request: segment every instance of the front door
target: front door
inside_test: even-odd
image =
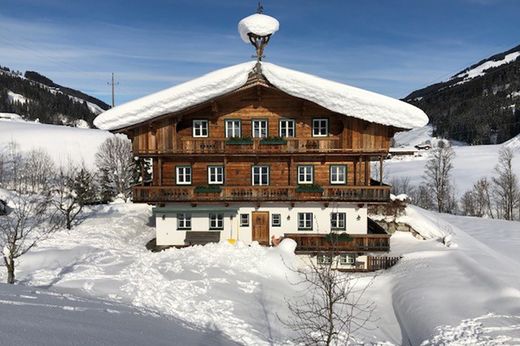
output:
[[[262,245],[269,245],[269,212],[252,212],[252,241],[258,241]]]

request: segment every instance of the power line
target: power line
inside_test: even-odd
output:
[[[112,108],[116,107],[115,106],[115,86],[120,84],[118,83],[120,82],[115,82],[115,77],[113,71],[112,74],[111,82],[107,82],[108,85],[111,85],[112,104]]]

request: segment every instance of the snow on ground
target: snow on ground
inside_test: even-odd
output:
[[[477,180],[483,177],[491,178],[494,174],[494,169],[498,161],[498,155],[501,145],[482,145],[478,146],[453,146],[455,152],[454,167],[452,174],[457,195],[461,195],[466,191],[470,189]],[[391,181],[392,177],[401,178],[408,177],[413,185],[418,185],[423,183],[424,168],[429,156],[424,154],[422,157],[398,158],[385,161],[386,180]],[[512,139],[509,146],[515,150],[515,157],[513,161],[513,170],[520,173],[520,145],[516,146]]]
[[[238,343],[249,345],[288,344],[291,334],[278,320],[277,315],[287,316],[288,312],[283,299],[292,298],[298,291],[288,280],[294,281],[293,273],[284,265],[294,260],[293,254],[279,250],[257,246],[234,246],[224,243],[151,253],[143,245],[154,236],[150,207],[142,205],[114,204],[92,207],[91,217],[75,229],[56,233],[22,258],[16,275],[21,285],[34,286],[33,290],[49,290],[63,294],[109,300],[110,304],[129,305],[202,329],[211,335],[220,333]],[[404,255],[403,259],[393,268],[379,273],[366,295],[377,304],[376,317],[370,328],[355,335],[358,341],[403,345],[487,345],[499,340],[506,344],[520,344],[520,280],[518,272],[520,253],[514,250],[520,246],[519,223],[449,216],[410,207],[415,213],[412,217],[419,223],[438,226],[438,234],[451,234],[458,247],[446,247],[433,232],[432,239],[418,240],[408,233],[397,233],[391,237],[392,255]],[[186,341],[183,345],[199,344],[201,338]],[[369,282],[370,276],[359,274],[361,282]],[[6,273],[0,272],[0,280]]]
[[[68,164],[69,160],[78,164],[84,163],[89,168],[93,168],[95,163],[95,155],[101,143],[113,135],[106,131],[90,129],[83,129],[71,127],[22,121],[3,120],[0,116],[0,151],[5,150],[8,144],[13,141],[17,143],[22,151],[28,151],[34,149],[44,149],[58,165],[64,165]]]
[[[46,289],[15,285],[0,284],[0,345],[144,345],[148,344],[159,345],[205,345],[210,339],[212,345],[231,345],[232,341],[213,330],[198,328],[176,319],[126,305],[92,298],[80,297],[65,293],[58,293]]]
[[[432,138],[433,129],[431,125],[426,126],[417,128],[407,131],[399,132],[394,135],[395,147],[403,147],[414,146],[420,144],[426,143],[428,141],[432,142],[433,136]]]
[[[467,71],[465,71],[453,77],[454,78],[465,78],[460,82],[458,84],[464,83],[476,77],[484,75],[486,70],[498,67],[502,65],[507,64],[516,60],[520,56],[520,52],[514,52],[509,54],[508,54],[501,60],[496,61],[490,60],[492,61],[487,61]]]

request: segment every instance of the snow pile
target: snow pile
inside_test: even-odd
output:
[[[15,113],[0,113],[0,121],[16,121],[21,122],[19,121],[24,121],[21,116]]]
[[[33,149],[41,149],[47,152],[57,165],[66,165],[70,161],[77,164],[85,164],[87,168],[93,168],[95,165],[95,156],[101,143],[113,135],[109,132],[91,129],[84,129],[57,125],[53,125],[22,121],[15,117],[11,120],[3,120],[0,116],[0,153],[8,146],[10,142],[15,142],[21,151],[29,151]]]
[[[394,195],[395,194],[390,194],[390,200],[393,201],[397,200],[402,202],[406,202],[404,201],[408,200],[408,195],[404,194]]]
[[[452,78],[464,78],[464,80],[458,83],[463,83],[468,81],[476,77],[484,75],[486,70],[498,67],[502,65],[510,63],[516,60],[520,56],[520,52],[514,52],[506,55],[503,60],[493,61],[487,61],[478,66],[467,71],[461,73]]]
[[[325,108],[338,113],[376,123],[406,129],[423,126],[428,123],[428,118],[423,111],[407,103],[385,96],[282,67],[269,63],[261,62],[262,72],[271,84],[290,95],[312,101]],[[109,110],[101,114],[95,119],[94,123],[99,129],[110,130],[119,129],[146,121],[165,114],[181,111],[205,102],[211,99],[233,91],[244,85],[256,62],[249,62],[218,70],[201,77],[127,103]]]
[[[255,34],[259,36],[265,36],[273,34],[279,30],[279,24],[278,20],[270,16],[265,15],[256,13],[245,18],[240,21],[238,25],[238,30],[242,39],[246,43],[250,43],[248,33]]]

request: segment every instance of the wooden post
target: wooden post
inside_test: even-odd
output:
[[[140,158],[140,162],[141,178],[141,186],[144,186],[144,176],[145,178],[144,171],[144,165],[143,160],[144,159]]]
[[[162,159],[163,158],[159,157],[158,162],[158,181],[159,179],[158,184],[160,186],[162,186],[162,169],[163,171]]]
[[[383,185],[383,155],[380,155],[380,180],[379,178],[380,182],[380,185]]]
[[[365,173],[365,186],[368,186],[370,182],[370,157],[366,156],[365,157],[364,159],[365,165],[364,169]]]
[[[361,170],[362,156],[359,156],[358,159],[358,176],[356,182],[357,180],[357,182],[356,186],[357,185],[361,183]]]
[[[170,140],[172,141],[171,146],[172,144],[172,150],[174,153],[177,149],[177,119],[174,119],[172,125],[171,124],[172,132]]]

